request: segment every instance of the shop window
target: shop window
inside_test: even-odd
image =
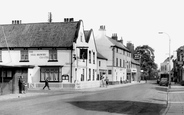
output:
[[[45,78],[46,80],[49,76],[50,81],[59,81],[59,68],[57,67],[44,67],[46,68],[42,67],[41,70],[41,76],[40,81],[45,81]]]
[[[24,49],[20,51],[21,55],[21,59],[20,62],[28,62],[29,60],[28,54],[28,50],[26,49]]]
[[[0,76],[6,78],[4,77],[8,78],[11,78],[12,76],[12,71],[10,70],[2,70],[1,74],[2,75]]]
[[[49,50],[49,62],[57,61],[57,50],[55,49],[51,49],[53,50]]]

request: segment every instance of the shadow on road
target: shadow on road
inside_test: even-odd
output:
[[[124,100],[116,101],[112,101],[106,100],[108,101],[77,101],[67,102],[82,109],[93,111],[98,111],[112,113],[125,114],[129,114],[129,115],[133,114],[140,115],[158,115],[162,114],[166,107],[165,108],[165,104],[159,104],[146,102],[128,101],[122,101]]]
[[[160,91],[167,92],[167,87],[162,86],[160,87],[155,87],[156,90]]]

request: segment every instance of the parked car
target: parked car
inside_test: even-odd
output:
[[[169,84],[168,78],[161,78],[159,83],[161,87],[163,84],[164,86],[168,86]]]

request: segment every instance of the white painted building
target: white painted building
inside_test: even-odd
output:
[[[103,74],[105,74],[106,77],[107,75],[107,58],[106,58],[101,54],[98,52],[97,55],[97,62],[98,60],[97,67],[97,79],[100,80],[101,80]]]
[[[109,79],[109,81],[113,84],[119,83],[120,81],[120,80],[124,81],[132,79],[130,78],[131,68],[131,54],[129,50],[123,45],[122,40],[118,40],[117,38],[117,34],[113,34],[113,36],[111,37],[106,36],[105,30],[105,26],[100,26],[99,33],[99,35],[95,37],[97,45],[97,49],[99,53],[100,53],[105,57],[108,59],[107,62],[107,68],[108,70],[107,75]]]
[[[62,87],[74,88],[76,83],[77,84],[76,88],[99,87],[99,82],[96,75],[97,73],[97,65],[96,67],[97,59],[97,52],[96,47],[94,41],[94,37],[92,29],[89,33],[89,38],[85,38],[84,28],[83,21],[75,21],[71,18],[72,19],[65,19],[65,22],[57,22],[35,23],[28,23],[26,24],[16,23],[4,25],[0,25],[0,64],[3,65],[15,66],[28,65],[34,66],[34,68],[28,68],[28,82],[31,87],[43,87],[44,81],[48,76],[50,79],[50,86],[64,88]]]

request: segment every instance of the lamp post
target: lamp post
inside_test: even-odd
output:
[[[157,32],[160,34],[166,34],[168,36],[169,40],[169,72],[168,71],[169,75],[169,83],[168,88],[171,88],[171,74],[170,76],[171,72],[170,71],[171,71],[170,64],[171,59],[170,52],[170,48],[171,44],[170,46],[171,42],[171,39],[169,35],[170,34],[168,34],[165,32]]]

